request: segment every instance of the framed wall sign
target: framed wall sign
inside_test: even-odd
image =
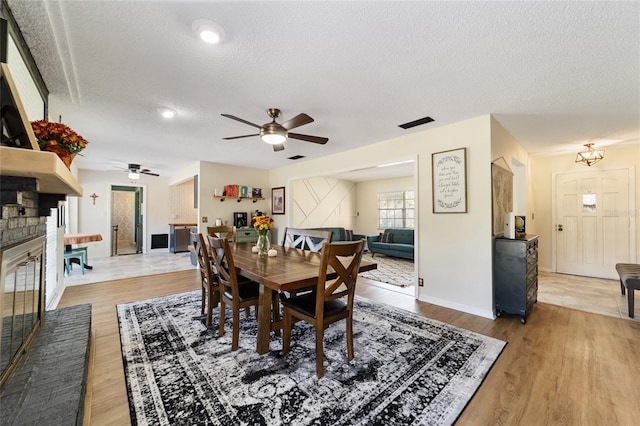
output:
[[[432,165],[433,207],[433,213],[467,213],[466,164],[466,148],[451,150],[432,154]]]
[[[272,188],[272,214],[285,214],[285,187],[278,187],[276,188]]]

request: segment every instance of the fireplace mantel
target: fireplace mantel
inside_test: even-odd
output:
[[[38,181],[39,192],[46,194],[63,194],[71,196],[82,196],[82,188],[78,181],[57,156],[56,154],[50,152],[27,149],[7,147],[0,147],[0,175],[5,176],[25,177],[36,178]]]

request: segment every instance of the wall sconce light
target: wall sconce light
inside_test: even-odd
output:
[[[582,163],[590,166],[603,159],[604,157],[604,150],[595,150],[593,147],[594,143],[589,143],[584,145],[586,148],[586,150],[578,153],[575,162],[578,163]]]

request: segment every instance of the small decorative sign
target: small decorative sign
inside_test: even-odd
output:
[[[433,188],[433,213],[467,213],[466,174],[466,147],[454,150],[446,151],[432,154]]]

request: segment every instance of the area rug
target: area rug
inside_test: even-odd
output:
[[[381,282],[401,287],[407,287],[413,285],[417,282],[415,275],[414,263],[412,259],[407,259],[379,255],[372,257],[366,255],[363,259],[377,263],[377,269],[360,273],[360,276]]]
[[[290,354],[282,354],[280,338],[273,335],[269,353],[261,356],[255,352],[256,323],[253,314],[249,319],[241,314],[240,349],[231,352],[231,322],[226,323],[226,334],[217,337],[218,316],[214,310],[213,328],[206,329],[200,311],[200,291],[120,305],[117,310],[132,424],[136,425],[373,425],[452,424],[460,414],[503,349],[505,342],[419,316],[409,312],[357,297],[354,313],[354,336],[355,358],[350,362],[346,359],[345,322],[334,323],[325,332],[325,376],[319,380],[315,373],[314,329],[303,323],[295,324]]]

